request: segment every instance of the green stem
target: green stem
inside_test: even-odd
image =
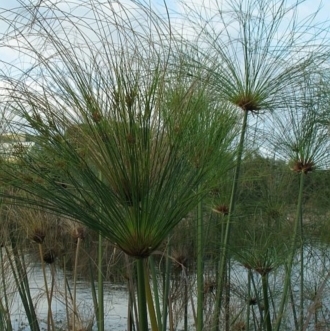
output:
[[[301,237],[300,256],[300,307],[299,326],[299,330],[301,331],[303,330],[304,320],[304,243],[303,230],[302,211],[300,213],[300,223]]]
[[[98,331],[104,331],[104,302],[103,283],[103,272],[102,268],[103,252],[103,239],[101,233],[99,233],[98,250],[98,321],[97,323],[98,327]]]
[[[290,281],[289,288],[290,296],[292,311],[293,319],[295,327],[295,330],[298,330],[298,324],[299,326],[298,322],[296,310],[295,306],[295,302],[292,288],[291,283],[291,279]]]
[[[252,270],[248,269],[248,278],[247,299],[248,297],[247,301],[246,318],[246,325],[245,330],[248,331],[249,331],[250,319],[250,309],[251,291],[251,271]]]
[[[269,295],[268,297],[270,301],[272,310],[273,310],[273,320],[276,320],[277,319],[276,308],[274,298],[272,294],[272,290],[268,280],[268,291]]]
[[[171,249],[171,244],[169,239],[167,250],[166,263],[166,268],[164,277],[164,286],[163,305],[163,318],[162,331],[166,331],[167,325],[168,305],[169,299],[168,301],[169,296],[170,286],[170,281],[171,263],[170,259]]]
[[[145,270],[145,282],[146,296],[149,314],[151,326],[152,331],[158,331],[158,328],[156,316],[155,309],[153,301],[151,288],[150,285],[150,280],[149,271],[147,265],[147,263],[144,264]]]
[[[95,316],[97,317],[98,316],[98,300],[96,292],[95,279],[94,269],[95,267],[94,262],[91,257],[89,257],[88,262],[89,266],[90,278],[91,290],[93,302],[94,312]],[[96,319],[97,325],[97,330],[99,331],[100,329],[98,318],[97,318]],[[90,244],[88,241],[87,245],[88,247],[87,248],[89,252],[90,250]]]
[[[233,182],[231,195],[230,199],[229,210],[227,218],[225,225],[225,229],[224,240],[222,244],[222,254],[221,259],[219,263],[219,267],[216,298],[214,308],[213,320],[212,327],[212,331],[219,331],[219,315],[221,307],[224,274],[226,266],[229,239],[230,237],[231,221],[235,206],[237,191],[239,177],[243,151],[244,147],[244,143],[246,130],[247,126],[248,112],[245,110],[242,126],[239,144],[238,147],[236,164]]]
[[[5,308],[2,303],[0,299],[0,329],[2,330],[6,330],[6,313]]]
[[[128,305],[127,310],[127,331],[132,331],[133,316],[132,311],[132,298],[131,300],[132,295],[129,289]]]
[[[173,312],[173,308],[171,296],[169,296],[168,299],[168,305],[169,315],[168,313],[169,317],[169,331],[174,331],[174,325]]]
[[[184,283],[184,331],[188,331],[188,287],[186,278],[185,276]]]
[[[64,254],[63,261],[63,270],[64,280],[64,284],[65,294],[64,292],[65,298],[65,304],[66,314],[67,324],[69,328],[70,322],[70,318],[68,302],[69,302],[68,293],[67,279],[66,272],[66,257]]]
[[[315,309],[314,318],[314,325],[317,325],[318,321],[318,309]],[[315,292],[315,299],[317,294],[317,289],[315,285],[314,294]]]
[[[230,277],[231,269],[231,262],[230,258],[228,258],[226,271],[225,274],[225,330],[228,331],[229,331],[230,327],[230,281],[231,275]]]
[[[50,330],[55,330],[54,320],[53,319],[51,307],[51,297],[48,288],[46,273],[45,267],[45,263],[43,259],[43,250],[41,242],[39,245],[38,243],[39,248],[40,260],[41,260],[42,270],[44,281],[45,289],[47,300],[48,305],[47,322],[47,329]]]
[[[136,259],[137,271],[138,286],[137,291],[138,302],[139,312],[139,331],[147,331],[148,329],[147,307],[146,306],[146,296],[145,281],[144,264],[145,260],[143,259]]]
[[[269,275],[266,274],[262,275],[262,283],[264,307],[264,313],[265,329],[268,331],[272,331],[272,326],[271,322],[269,305],[268,294],[268,276]]]
[[[98,304],[97,308],[98,312],[98,316],[97,314],[98,320],[97,324],[98,326],[98,331],[104,331],[104,303],[103,282],[103,270],[102,266],[103,258],[103,240],[101,232],[99,232],[98,243]],[[102,174],[100,170],[98,173],[98,177],[100,181],[101,183],[102,181]]]
[[[161,316],[160,303],[159,299],[158,290],[157,275],[154,261],[154,257],[151,255],[149,258],[149,263],[151,271],[152,277],[153,287],[153,291],[155,304],[157,319],[158,328],[161,329],[162,329],[162,321]]]
[[[33,302],[31,295],[30,289],[24,257],[23,252],[19,251],[16,244],[16,240],[11,236],[10,237],[12,248],[12,253],[14,261],[12,261],[11,256],[6,246],[5,245],[6,254],[10,263],[11,268],[15,281],[15,285],[17,286],[22,303],[24,307],[31,331],[40,331],[40,329]]]
[[[56,265],[52,264],[48,267],[50,267],[51,279],[50,297],[50,305],[51,307],[52,299],[54,294],[55,284],[55,266]],[[54,323],[53,315],[51,311],[52,324],[53,323]],[[55,330],[56,330],[56,328],[52,329]]]
[[[253,287],[254,294],[256,298],[258,308],[260,319],[260,324],[258,325],[262,326],[263,324],[263,312],[261,306],[262,306],[260,300],[258,291],[255,280],[254,279],[253,273],[251,271],[251,283]],[[256,327],[255,328],[256,330]]]
[[[74,272],[74,276],[73,283],[74,281],[73,288],[73,319],[72,323],[73,327],[72,326],[73,330],[74,331],[76,330],[76,316],[78,312],[77,313],[76,294],[77,276],[77,274],[78,262],[80,246],[81,238],[78,237],[77,240],[77,244],[75,258]]]
[[[6,323],[6,330],[8,331],[12,331],[12,325],[9,312],[9,305],[7,291],[7,287],[5,274],[4,265],[4,261],[2,248],[0,246],[0,255],[1,271],[2,281],[3,293],[5,304]]]
[[[203,331],[203,317],[204,295],[204,280],[203,273],[204,275],[203,256],[203,229],[202,206],[202,201],[199,201],[197,211],[197,327],[197,331]]]
[[[128,280],[128,289],[129,293],[128,308],[128,316],[127,327],[127,331],[131,331],[133,330],[134,322],[134,316],[132,315],[135,315],[135,321],[138,321],[137,316],[135,300],[135,291],[134,286],[133,279],[131,275],[133,274],[131,266],[129,259],[127,255],[125,255],[125,259],[126,269]]]
[[[294,229],[292,238],[290,254],[287,262],[286,273],[284,282],[284,286],[277,321],[275,328],[275,331],[280,331],[281,324],[283,317],[284,309],[286,304],[288,291],[289,287],[292,269],[295,252],[298,232],[300,222],[302,215],[302,205],[303,191],[305,174],[301,171],[300,175],[299,192],[298,197],[297,208],[297,212],[296,219],[294,225]]]

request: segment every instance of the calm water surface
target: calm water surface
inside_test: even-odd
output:
[[[104,283],[104,289],[105,305],[104,309],[105,313],[105,330],[113,331],[111,330],[121,331],[127,329],[127,315],[128,293],[125,286],[112,285],[108,283]],[[43,275],[39,267],[35,267],[29,271],[29,278],[31,293],[36,309],[40,324],[41,329],[47,329],[47,312],[48,308]],[[77,284],[77,308],[81,327],[85,327],[93,321],[95,323],[93,307],[93,302],[90,282],[80,281]],[[58,326],[59,330],[67,330],[66,315],[64,278],[62,272],[58,271],[55,276],[54,289],[54,295],[52,305],[52,309],[56,325]],[[29,331],[29,329],[23,306],[20,301],[19,294],[12,290],[11,301],[11,313],[13,326],[14,330]],[[71,296],[73,296],[73,282],[71,278],[68,283],[71,291]],[[51,283],[51,275],[48,269],[47,276],[49,287]],[[69,298],[69,311],[72,310],[72,300]],[[96,330],[96,325],[94,325],[93,330]],[[71,297],[68,291],[67,296]]]

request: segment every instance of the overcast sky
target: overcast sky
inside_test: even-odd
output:
[[[324,0],[323,2],[319,0],[307,0],[299,5],[299,17],[302,19],[314,12],[321,6],[321,10],[319,12],[315,22],[324,22],[328,20],[330,25],[330,0]],[[0,9],[0,40],[17,12],[22,13],[22,10],[16,9],[20,7],[19,1],[15,0],[1,2]],[[7,41],[2,40],[0,44],[0,61],[4,62],[17,63],[19,66],[24,65],[24,59],[16,53],[10,46],[16,46],[16,39],[10,41],[9,45]],[[187,35],[197,33],[187,27],[180,29],[180,27],[184,21],[173,13],[183,13],[183,4],[176,0],[168,0],[166,3],[173,16],[172,21],[175,27]],[[208,11],[210,14],[214,8],[215,9],[225,0],[190,0],[183,3],[197,11],[205,12],[206,6],[209,10]],[[62,9],[69,8],[70,5],[77,8],[77,4],[79,4],[78,8],[74,12],[76,15],[85,14],[82,10],[82,0],[67,1],[61,0],[34,0],[35,3],[40,3],[44,6],[47,4],[59,5]],[[150,0],[149,3],[160,12],[165,13],[163,0]],[[129,0],[123,1],[103,1],[108,2],[116,9],[121,7],[117,3],[130,3]],[[0,65],[0,69],[4,69],[4,64]],[[288,0],[288,3],[293,3],[293,0]],[[20,2],[30,2],[25,0],[23,0]],[[238,0],[231,0],[232,3]]]
[[[15,69],[11,68],[9,73],[10,66],[4,64],[9,63],[14,63],[21,68],[28,68],[31,64],[28,59],[17,52],[11,46],[16,47],[18,41],[14,37],[8,45],[8,41],[3,39],[5,33],[17,13],[24,13],[19,8],[19,1],[15,0],[2,0],[0,6],[0,74],[2,70],[9,75],[15,75]],[[330,26],[330,0],[324,0],[323,3],[319,0],[305,0],[299,7],[298,15],[300,19],[304,19],[319,8],[321,8],[316,18],[315,23],[319,23],[324,22]],[[171,21],[177,29],[186,35],[193,36],[196,32],[193,28],[189,27],[189,23],[185,22],[180,16],[184,11],[184,6],[176,0],[169,0],[166,2],[171,14]],[[224,0],[192,0],[188,1],[184,1],[185,5],[194,9],[195,13],[200,11],[207,16],[218,7],[217,2],[221,4]],[[69,9],[68,2],[77,9],[73,12],[77,15],[82,15],[86,14],[81,5],[84,2],[88,2],[91,0],[76,0],[72,1],[62,0],[50,0],[45,1],[39,0],[34,0],[36,3],[42,1],[43,5],[55,3],[60,5],[61,9]],[[160,0],[149,0],[152,7],[156,8],[164,17],[166,12],[164,8],[164,3]],[[131,3],[130,0],[109,1],[115,10],[121,11],[118,2],[122,4]],[[185,24],[185,29],[180,29],[181,24]],[[226,0],[233,3],[240,0]],[[190,20],[194,20],[193,16],[189,16]],[[288,3],[293,3],[293,0],[288,0]],[[3,82],[0,82],[0,86],[2,86]],[[133,11],[130,15],[134,16]],[[254,0],[245,0],[249,2]],[[29,0],[21,0],[26,2]],[[97,0],[92,1],[97,2]],[[207,13],[205,13],[205,8]]]

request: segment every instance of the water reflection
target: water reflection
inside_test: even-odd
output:
[[[112,285],[108,283],[104,283],[104,293],[105,329],[118,331],[127,329],[127,313],[128,293],[125,286]],[[52,307],[55,323],[59,330],[68,330],[67,325],[67,311],[71,314],[73,310],[72,300],[73,294],[73,284],[72,277],[68,276],[68,285],[69,290],[65,294],[65,278],[62,272],[59,271],[55,273]],[[47,315],[48,307],[43,276],[40,267],[36,266],[29,271],[29,280],[31,292],[38,318],[40,321],[39,325],[41,330],[47,330]],[[92,330],[97,330],[96,326],[92,294],[90,281],[79,281],[77,284],[77,307],[78,315],[77,320],[80,321],[81,327],[84,328],[89,325],[94,324]],[[23,307],[18,293],[13,291],[11,297],[11,318],[14,330],[25,331],[30,331]],[[47,277],[49,288],[51,283],[51,274],[48,269]],[[95,283],[96,289],[98,285]],[[66,306],[65,302],[69,303]]]

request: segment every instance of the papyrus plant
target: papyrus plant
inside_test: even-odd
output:
[[[316,74],[315,80],[306,79],[304,86],[296,95],[297,101],[297,107],[291,106],[284,112],[275,117],[275,133],[273,136],[277,157],[285,158],[288,162],[292,171],[299,176],[297,207],[291,240],[291,245],[286,264],[286,273],[282,297],[279,309],[276,330],[280,330],[280,327],[287,298],[290,279],[299,238],[301,239],[300,252],[300,309],[299,328],[303,329],[304,319],[303,295],[304,289],[304,251],[303,224],[305,207],[303,198],[305,185],[305,178],[318,169],[324,169],[328,167],[329,157],[328,153],[329,143],[328,129],[323,125],[321,120],[326,106],[324,96],[322,92],[323,88],[318,76]]]
[[[5,83],[2,92],[5,109],[15,115],[10,127],[13,134],[22,133],[31,135],[35,145],[30,149],[20,149],[13,158],[3,157],[2,162],[2,183],[23,191],[25,195],[2,193],[8,203],[45,210],[71,218],[100,233],[127,254],[137,259],[139,321],[141,331],[148,329],[144,276],[144,261],[161,243],[182,218],[197,204],[212,182],[213,166],[230,143],[226,136],[235,125],[234,117],[223,108],[219,111],[219,105],[206,101],[211,93],[194,81],[181,80],[177,73],[167,74],[167,61],[169,47],[162,47],[163,37],[169,30],[164,23],[164,31],[160,30],[161,19],[154,21],[154,14],[143,6],[132,2],[119,8],[107,7],[95,1],[91,1],[78,8],[88,13],[77,22],[77,16],[64,11],[60,6],[47,7],[47,3],[23,8],[32,19],[27,23],[19,14],[13,22],[6,38],[19,36],[18,53],[34,62],[29,71],[22,71],[19,78],[7,75],[2,76]],[[147,31],[142,19],[140,25],[136,13],[147,18],[150,25]]]
[[[262,286],[261,297],[256,299],[260,313],[260,323],[266,331],[272,330],[272,322],[274,314],[271,304],[274,300],[274,294],[269,285],[269,277],[280,267],[284,264],[289,250],[288,246],[289,238],[286,238],[284,223],[282,219],[269,221],[266,214],[256,215],[246,216],[234,225],[237,227],[231,244],[232,254],[233,258],[246,268],[248,273],[248,278],[253,278],[260,277]],[[252,328],[250,321],[250,308],[251,300],[257,296],[251,296],[251,282],[248,282],[247,314],[245,328],[248,330],[258,327],[255,323]]]
[[[326,41],[325,37],[328,31],[326,27],[314,21],[317,11],[305,17],[299,16],[299,9],[304,1],[297,1],[293,3],[288,1],[250,0],[221,1],[205,0],[198,6],[190,2],[180,1],[184,14],[185,22],[189,21],[185,27],[185,31],[194,31],[189,37],[188,46],[189,52],[185,53],[188,73],[195,76],[194,69],[199,67],[203,69],[210,85],[219,99],[231,103],[243,112],[242,126],[239,144],[237,150],[237,164],[233,182],[231,198],[224,239],[222,243],[223,251],[219,268],[219,278],[215,308],[213,330],[217,330],[221,305],[223,278],[227,256],[231,225],[234,215],[241,160],[248,126],[252,114],[259,115],[263,113],[282,109],[294,99],[293,93],[301,87],[301,83],[310,72],[316,71],[326,58]]]

